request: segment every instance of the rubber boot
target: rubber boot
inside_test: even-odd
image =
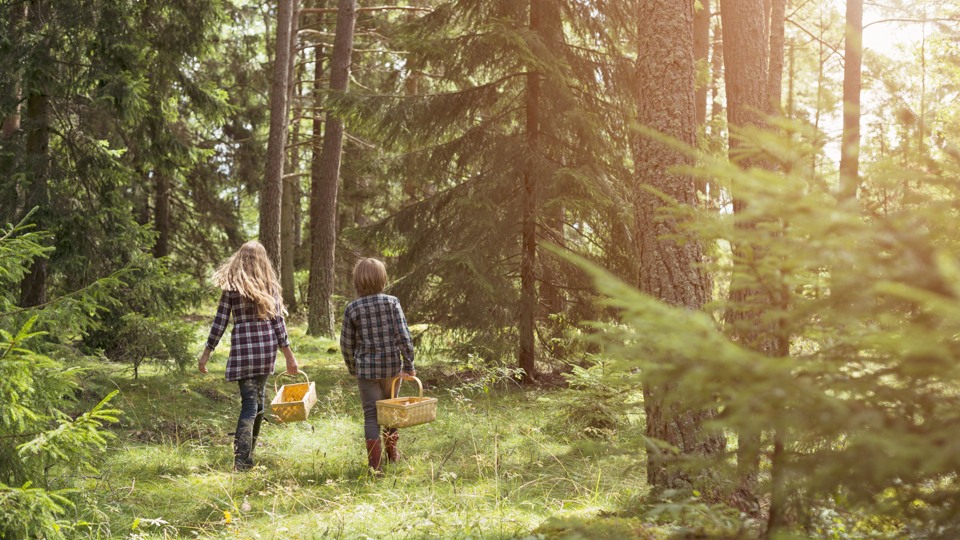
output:
[[[375,476],[380,476],[383,474],[381,464],[382,450],[380,438],[372,440],[366,440],[366,445],[368,457],[368,465],[373,471]]]
[[[396,463],[401,460],[397,447],[399,436],[399,431],[395,428],[385,428],[383,431],[383,439],[387,457],[387,461],[390,463]]]

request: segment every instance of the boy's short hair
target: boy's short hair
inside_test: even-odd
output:
[[[364,258],[357,262],[353,270],[353,282],[358,294],[362,296],[377,294],[383,292],[387,281],[387,273],[384,263],[379,260],[372,258]]]

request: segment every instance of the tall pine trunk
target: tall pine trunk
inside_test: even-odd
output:
[[[695,182],[691,176],[674,171],[677,166],[690,166],[690,160],[683,153],[651,138],[639,137],[634,144],[634,157],[636,164],[634,194],[634,236],[640,259],[638,285],[641,290],[669,304],[700,311],[708,297],[707,279],[700,269],[701,247],[697,241],[678,242],[675,238],[681,232],[673,219],[662,219],[663,200],[647,188],[653,188],[686,205],[696,205]],[[636,74],[639,96],[638,123],[693,146],[696,142],[695,65],[693,54],[693,14],[687,4],[673,0],[648,0],[642,4],[638,18],[639,41]],[[664,405],[667,394],[680,390],[671,385],[647,383],[643,389],[648,437],[666,442],[679,449],[682,454],[711,454],[723,449],[721,437],[704,433],[702,423],[715,415],[715,411],[679,412],[677,406]],[[647,462],[648,483],[655,489],[662,490],[682,486],[686,479],[682,471],[670,463],[672,459],[650,450]]]
[[[769,62],[767,86],[767,97],[768,105],[767,112],[778,115],[782,112],[782,92],[784,61],[785,33],[785,20],[786,0],[772,0],[769,29]]]
[[[538,167],[537,163],[540,114],[540,74],[532,70],[528,73],[525,99],[526,117],[527,162],[523,176],[523,188],[521,192],[522,222],[521,247],[521,286],[519,332],[519,366],[524,372],[523,380],[530,382],[536,378],[535,357],[535,321],[537,309],[536,282],[536,261],[538,200]],[[534,34],[539,31],[541,12],[541,0],[529,0],[529,27]]]
[[[769,42],[767,32],[767,14],[763,0],[721,0],[721,12],[724,40],[724,59],[728,124],[734,129],[766,125],[761,114],[770,107],[767,95]],[[770,299],[764,291],[746,286],[735,278],[730,291],[730,305],[725,314],[726,323],[732,328],[733,337],[745,346],[774,355],[778,346],[761,327],[761,311],[743,307],[769,304]],[[755,493],[759,471],[760,427],[739,432],[737,458],[742,503],[752,511],[758,510]],[[733,243],[735,265],[750,264],[749,257],[760,258],[763,252],[756,246],[746,246]],[[735,227],[748,230],[756,225],[738,217],[746,209],[746,203],[736,192],[732,196]],[[729,145],[730,157],[746,167],[765,165],[754,158],[738,159],[738,142],[736,137],[730,137]]]
[[[844,52],[843,107],[843,124],[841,141],[840,180],[839,199],[844,200],[856,200],[859,183],[860,110],[862,55],[863,9],[863,0],[847,0],[846,9],[845,41]]]
[[[20,129],[21,119],[21,107],[20,103],[22,96],[21,82],[17,80],[14,85],[11,96],[16,104],[13,111],[4,119],[0,125],[0,139],[8,138],[12,136]],[[6,24],[7,34],[14,43],[19,39],[20,27],[27,16],[28,10],[28,2],[23,2],[19,4],[14,3],[11,7],[5,8],[10,10],[8,19]]]
[[[37,69],[37,79],[23,86],[29,91],[24,122],[26,137],[25,151],[28,171],[27,183],[26,212],[36,207],[38,211],[34,219],[40,229],[47,227],[45,216],[51,212],[49,205],[50,121],[51,112],[47,89],[49,85],[45,69]],[[29,273],[22,278],[20,285],[20,305],[24,307],[36,306],[46,302],[47,294],[47,263],[45,258],[36,258],[32,264]],[[28,19],[32,34],[39,37],[43,34],[46,3],[42,0],[32,0],[29,5]]]
[[[300,201],[295,195],[299,190],[300,148],[299,144],[300,128],[300,100],[298,80],[302,74],[302,68],[298,71],[296,67],[298,44],[297,35],[299,27],[299,13],[294,13],[291,27],[289,73],[289,100],[294,109],[290,145],[291,151],[288,157],[290,161],[289,172],[283,175],[283,183],[281,199],[281,228],[280,232],[281,248],[281,260],[280,273],[283,301],[289,311],[296,311],[295,271],[294,259],[296,218],[295,205]]]
[[[696,124],[700,133],[705,135],[705,131],[707,116],[707,97],[708,87],[710,39],[710,23],[711,13],[709,0],[700,0],[701,9],[694,9],[693,22],[693,54],[697,75],[696,80],[695,101]],[[695,180],[699,197],[706,201],[708,187],[705,179],[699,178]]]
[[[154,227],[158,235],[153,250],[154,257],[164,257],[170,254],[171,224],[171,197],[172,187],[169,173],[161,167],[155,167],[153,171],[155,192]]]
[[[260,193],[260,227],[259,236],[275,269],[281,271],[281,249],[280,226],[285,152],[288,124],[289,79],[292,25],[296,9],[296,0],[279,0],[278,7],[273,76],[270,94],[270,122],[264,183]]]
[[[309,335],[323,335],[332,336],[334,332],[334,318],[331,300],[335,285],[335,257],[337,233],[337,200],[344,127],[341,119],[328,110],[326,117],[320,157],[315,156],[312,165],[311,213],[311,254],[308,329]],[[335,35],[330,64],[330,80],[329,89],[332,97],[346,92],[348,85],[356,16],[356,0],[339,0]]]

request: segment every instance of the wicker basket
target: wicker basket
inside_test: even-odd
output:
[[[417,377],[412,377],[419,387],[419,397],[397,397],[376,401],[378,424],[384,427],[391,428],[409,427],[434,421],[436,417],[437,407],[437,398],[423,398],[423,387],[421,382]],[[397,385],[401,377],[395,377],[391,383],[391,396],[397,395],[398,390]]]
[[[272,422],[281,423],[303,421],[307,419],[310,411],[317,401],[315,386],[315,382],[310,382],[305,373],[300,372],[306,381],[301,383],[286,384],[277,389],[277,383],[280,377],[289,375],[285,373],[279,373],[275,379],[275,388],[276,394],[270,405],[270,413],[268,417]]]

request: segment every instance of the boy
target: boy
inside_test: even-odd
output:
[[[407,379],[415,376],[413,342],[399,300],[395,297],[383,293],[387,280],[385,265],[377,259],[365,258],[356,263],[353,272],[353,281],[358,297],[345,308],[340,343],[343,357],[350,374],[357,378],[364,418],[364,429],[369,467],[378,475],[382,474],[380,428],[377,422],[376,401],[391,398],[391,380],[397,376]],[[399,461],[397,446],[399,435],[396,428],[383,430],[383,440],[389,462]]]

